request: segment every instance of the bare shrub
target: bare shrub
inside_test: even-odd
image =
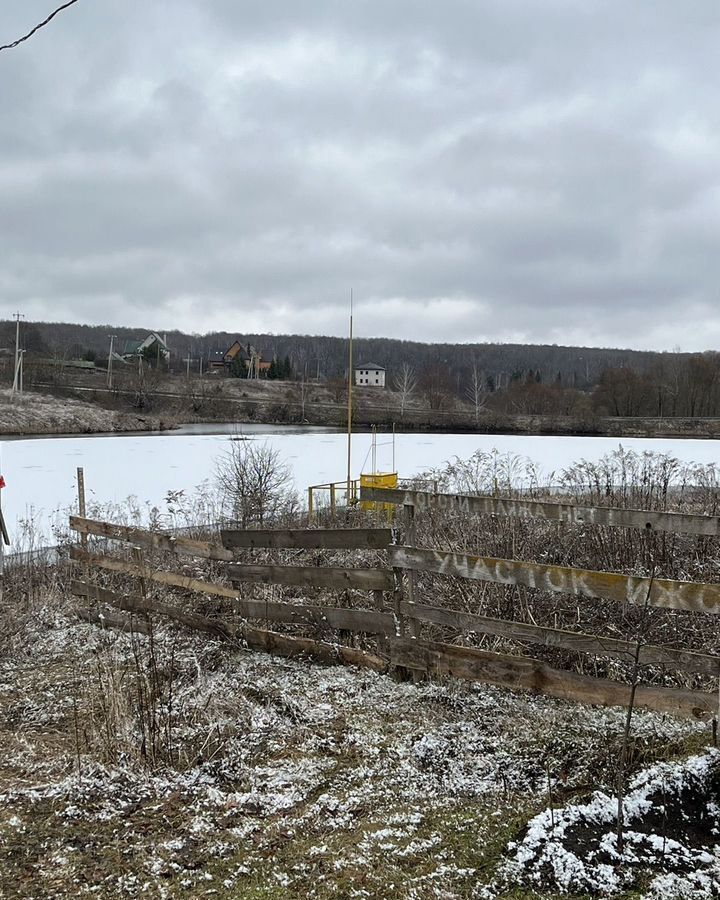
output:
[[[543,490],[541,472],[531,460],[515,454],[503,454],[495,449],[489,451],[478,450],[466,460],[456,457],[443,466],[426,471],[420,478],[421,482],[436,482],[439,490],[470,494],[496,494],[500,493],[504,496],[512,496],[522,493],[527,495],[536,496]]]
[[[266,442],[258,443],[249,440],[233,439],[229,450],[220,457],[216,464],[215,476],[224,515],[246,528],[250,524],[264,524],[293,509],[297,500],[293,487],[293,481],[290,467],[280,459],[279,453]]]

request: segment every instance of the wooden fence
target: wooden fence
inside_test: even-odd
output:
[[[615,507],[595,507],[576,505],[567,503],[496,497],[484,495],[463,495],[432,492],[361,487],[359,500],[406,506],[422,511],[430,509],[507,517],[528,517],[572,524],[589,524],[616,527],[627,527],[646,530],[712,536],[720,536],[720,517],[656,511],[648,511]]]
[[[202,541],[72,516],[69,526],[81,535],[82,545],[71,548],[71,559],[83,565],[86,580],[74,579],[71,590],[80,597],[142,617],[154,613],[225,640],[243,640],[248,646],[286,655],[304,654],[325,662],[333,660],[383,670],[404,669],[419,677],[446,675],[601,705],[628,705],[631,685],[553,668],[541,660],[452,645],[423,637],[423,626],[449,627],[464,635],[476,633],[632,662],[637,654],[640,663],[697,675],[720,677],[720,656],[493,618],[417,602],[416,573],[425,572],[583,596],[702,613],[720,614],[720,585],[643,578],[514,560],[491,559],[415,547],[414,508],[461,508],[486,513],[491,500],[493,515],[536,515],[559,518],[545,507],[564,508],[562,521],[584,521],[565,504],[537,504],[531,501],[502,501],[419,492],[363,489],[362,499],[405,505],[405,544],[393,543],[393,532],[386,528],[336,528],[222,530],[219,542]],[[253,564],[239,560],[236,553],[258,548],[325,551],[362,550],[384,555],[385,564],[362,568],[320,565]],[[639,684],[634,702],[651,709],[704,719],[718,714],[718,694]],[[248,598],[242,590],[244,582],[344,590],[347,606]],[[241,625],[151,598],[146,586],[152,583],[219,598]],[[143,551],[200,558],[229,564],[223,569],[232,586],[148,565]],[[620,526],[619,513],[634,513],[622,523],[627,527],[670,527],[670,514],[608,509],[607,525]],[[137,578],[142,590],[120,593],[91,582],[91,569]],[[134,546],[132,561],[90,551],[89,535]],[[336,631],[371,635],[378,641],[375,653],[338,644]],[[677,525],[688,533],[707,534],[711,517],[679,516]],[[260,626],[272,623],[306,627],[315,630],[314,638],[284,635]],[[88,620],[122,624],[110,611],[91,608],[82,613]]]

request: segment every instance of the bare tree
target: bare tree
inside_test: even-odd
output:
[[[334,401],[339,404],[345,400],[347,396],[347,380],[340,376],[338,376],[331,379],[328,379],[326,383],[328,388],[330,391]]]
[[[215,469],[215,480],[220,492],[222,506],[226,513],[243,527],[253,524],[263,524],[291,508],[295,500],[292,477],[290,467],[280,459],[279,453],[266,442],[260,443],[237,438],[232,441],[230,449],[218,459]]]
[[[155,406],[157,400],[161,382],[161,376],[157,369],[151,368],[141,357],[127,366],[125,370],[119,373],[115,381],[115,396],[118,397],[118,391],[123,391],[128,397],[129,402],[133,409],[147,412]]]
[[[306,371],[303,371],[297,390],[301,414],[301,421],[306,422],[306,405],[308,394],[308,384],[306,375]]]
[[[479,424],[480,414],[485,408],[488,393],[487,388],[487,380],[484,372],[478,368],[477,361],[473,361],[473,364],[470,376],[470,382],[465,392],[466,396],[470,401],[474,409],[475,421],[476,426]]]
[[[432,410],[446,410],[454,406],[454,385],[450,377],[447,365],[443,363],[425,369],[419,383],[428,407]]]
[[[400,403],[401,421],[404,421],[405,410],[408,402],[414,393],[417,387],[417,380],[413,369],[408,363],[404,363],[393,379],[393,385],[394,389],[400,396]]]

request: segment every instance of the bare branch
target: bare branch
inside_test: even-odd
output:
[[[31,38],[35,33],[48,24],[62,11],[79,1],[77,0],[69,0],[52,12],[48,17],[33,28],[30,32],[9,44],[0,46],[0,51],[5,50],[12,49]]]

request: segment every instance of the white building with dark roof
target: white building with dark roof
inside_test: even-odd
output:
[[[354,368],[355,377],[354,381],[356,385],[361,386],[385,387],[385,380],[386,372],[385,368],[372,362],[359,365]]]

